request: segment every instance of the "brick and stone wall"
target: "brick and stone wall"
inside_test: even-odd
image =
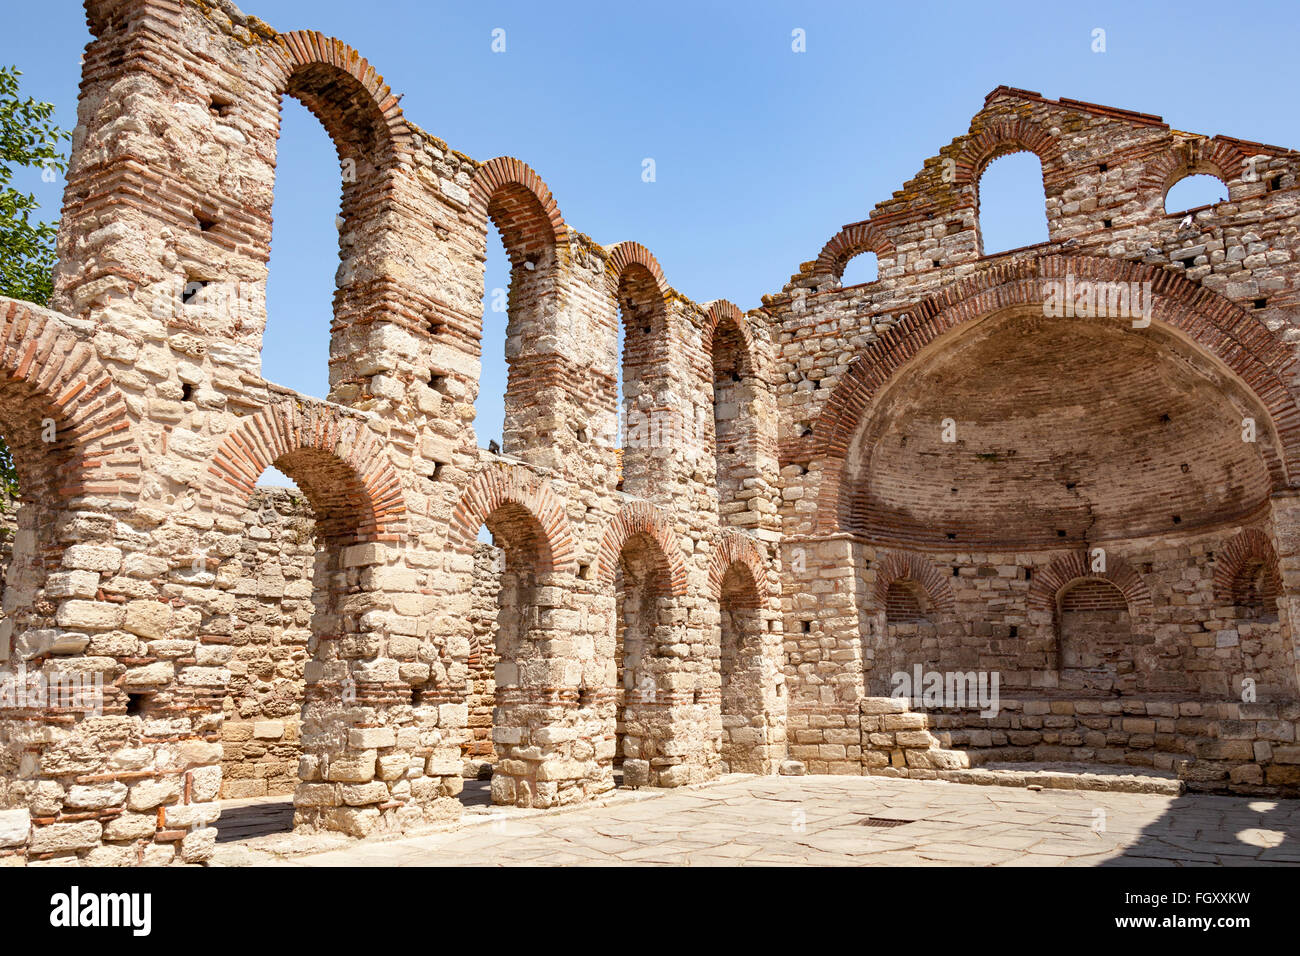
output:
[[[467,761],[492,754],[494,802],[544,808],[595,798],[624,778],[655,787],[706,781],[726,768],[771,773],[788,757],[817,772],[864,773],[862,706],[897,667],[997,668],[1024,706],[1107,735],[1107,747],[1043,739],[1040,746],[1193,756],[1180,772],[1214,787],[1290,786],[1285,731],[1298,698],[1292,622],[1300,612],[1300,364],[1296,360],[1300,155],[1281,147],[1174,131],[1158,117],[999,87],[961,134],[864,220],[847,225],[781,289],[747,312],[723,300],[697,304],[674,290],[651,251],[632,241],[605,247],[570,225],[539,173],[515,158],[473,159],[411,122],[374,67],[347,44],[312,31],[282,33],[224,0],[86,0],[89,32],[60,234],[52,311],[0,299],[0,430],[14,453],[23,489],[0,619],[0,677],[78,678],[98,688],[95,708],[24,698],[0,709],[0,853],[17,860],[127,864],[207,861],[221,794],[294,791],[296,827],[354,834],[408,832],[457,817]],[[327,397],[301,396],[260,376],[280,102],[303,101],[335,142],[343,186]],[[1026,250],[985,251],[979,231],[979,178],[991,159],[1022,149],[1041,159],[1049,241]],[[495,228],[511,261],[503,454],[480,450],[472,424],[479,390],[483,264]],[[1045,314],[1048,299],[1083,283],[1121,283],[1150,306],[1141,315]],[[1229,201],[1186,214],[1166,215],[1163,197],[1178,177],[1204,171],[1222,178]],[[864,251],[880,260],[876,282],[842,288],[843,265]],[[302,500],[256,489],[269,466],[292,477]],[[481,528],[492,534],[496,585],[484,583]],[[1149,710],[1094,729],[1113,701]],[[1121,723],[1174,720],[1172,742]]]
[[[298,777],[305,667],[313,612],[313,577],[315,566],[314,516],[302,495],[289,489],[258,487],[250,499],[239,551],[219,567],[216,584],[235,597],[235,626],[230,637],[229,680],[224,701],[222,776],[221,796],[235,798],[295,793]]]
[[[474,559],[472,619],[473,635],[469,658],[468,726],[471,734],[464,746],[465,765],[464,772],[467,778],[478,778],[496,761],[492,741],[498,621],[501,572],[504,564],[504,555],[500,549],[487,544],[480,544],[475,548]]]

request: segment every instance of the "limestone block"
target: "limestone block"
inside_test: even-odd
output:
[[[0,847],[8,847],[21,846],[27,842],[31,826],[31,819],[30,812],[26,809],[14,809],[10,810],[0,810]]]

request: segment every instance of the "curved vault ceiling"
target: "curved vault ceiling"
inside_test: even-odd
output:
[[[1052,548],[1189,530],[1236,520],[1258,509],[1267,499],[1271,484],[1259,445],[1242,441],[1242,416],[1256,416],[1261,443],[1272,436],[1256,400],[1194,348],[1155,326],[1140,330],[1110,320],[1050,318],[1023,309],[989,318],[939,340],[910,365],[874,402],[849,454],[850,527],[879,541],[947,547]],[[955,420],[957,442],[942,442],[941,421]]]

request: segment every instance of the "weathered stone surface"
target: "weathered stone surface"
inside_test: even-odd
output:
[[[508,156],[481,164],[411,125],[370,64],[310,31],[283,36],[225,3],[87,5],[94,39],[86,54],[50,310],[0,299],[0,406],[10,447],[26,464],[0,623],[0,677],[38,677],[37,698],[0,707],[6,798],[41,818],[106,811],[105,820],[39,825],[24,852],[127,861],[117,842],[152,839],[146,862],[209,860],[216,799],[296,793],[296,825],[363,836],[445,819],[467,775],[490,775],[494,803],[542,809],[607,795],[620,762],[626,787],[685,787],[729,772],[940,777],[986,761],[1144,765],[1210,790],[1291,793],[1300,783],[1295,727],[1300,707],[1290,622],[1300,616],[1300,505],[1286,492],[1300,443],[1291,368],[1299,339],[1295,154],[1277,147],[1178,132],[1150,116],[999,87],[964,132],[753,310],[678,295],[650,251],[632,242],[603,247],[568,224],[537,173]],[[308,101],[346,160],[327,401],[264,381],[260,356],[282,96]],[[1042,161],[1047,243],[1006,253],[983,248],[978,185],[990,159],[1021,149]],[[504,432],[495,448],[476,432],[484,259],[494,229],[511,260]],[[1207,170],[1224,179],[1231,201],[1183,217],[1162,206],[1176,179]],[[861,253],[877,257],[878,279],[846,287],[843,267]],[[295,490],[255,486],[272,466],[294,478]],[[40,437],[54,414],[59,454]]]

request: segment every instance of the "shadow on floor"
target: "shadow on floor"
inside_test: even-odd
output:
[[[1177,865],[1249,865],[1261,863],[1300,864],[1300,800],[1268,796],[1222,796],[1202,794],[1185,794],[1174,799],[1165,813],[1142,830],[1135,842],[1118,855],[1098,864],[1102,866],[1149,866],[1172,860]]]

